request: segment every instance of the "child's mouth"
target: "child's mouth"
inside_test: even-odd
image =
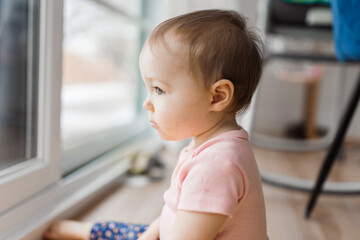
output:
[[[158,128],[158,127],[157,123],[156,123],[152,121],[150,121],[152,127],[154,128]]]

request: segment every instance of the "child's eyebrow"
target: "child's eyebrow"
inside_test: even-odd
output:
[[[170,86],[169,83],[163,80],[156,78],[151,77],[147,77],[147,79],[151,82],[155,81],[158,82],[159,82],[164,85],[168,87]]]

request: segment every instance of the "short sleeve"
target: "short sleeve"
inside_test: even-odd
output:
[[[205,153],[199,155],[188,167],[187,172],[180,187],[181,191],[178,207],[178,210],[184,210],[201,212],[214,213],[230,216],[232,217],[240,200],[243,196],[245,187],[243,175],[240,169],[229,159],[224,159],[223,155],[216,155],[209,153]]]

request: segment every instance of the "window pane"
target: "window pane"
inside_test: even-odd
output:
[[[122,1],[110,1],[66,0],[64,7],[64,31],[63,54],[62,120],[62,139],[66,140],[88,136],[92,134],[131,123],[135,119],[136,111],[138,69],[137,71],[141,28],[136,17],[137,13],[134,9],[141,9],[140,1]]]
[[[39,33],[38,8],[38,1],[20,0],[13,1],[0,1],[0,171],[19,163],[35,157],[37,145],[37,114],[38,96],[37,92],[38,80],[37,74],[38,60],[38,37]]]

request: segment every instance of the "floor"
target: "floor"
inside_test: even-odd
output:
[[[307,221],[304,217],[304,213],[309,194],[303,192],[299,192],[263,184],[267,214],[268,234],[270,239],[277,240],[359,240],[360,214],[360,195],[348,196],[321,195],[313,213],[312,218]],[[159,215],[163,204],[162,194],[168,187],[171,171],[176,160],[177,150],[164,150],[162,156],[167,165],[167,175],[163,181],[154,181],[149,183],[145,181],[131,182],[117,186],[107,195],[103,199],[75,218],[82,221],[100,221],[113,220],[146,224]],[[261,170],[309,179],[315,178],[325,153],[324,151],[305,153],[293,153],[273,151],[254,147],[254,152]],[[336,163],[331,173],[330,180],[351,181],[360,181],[360,149],[359,144],[347,144],[345,157]]]

